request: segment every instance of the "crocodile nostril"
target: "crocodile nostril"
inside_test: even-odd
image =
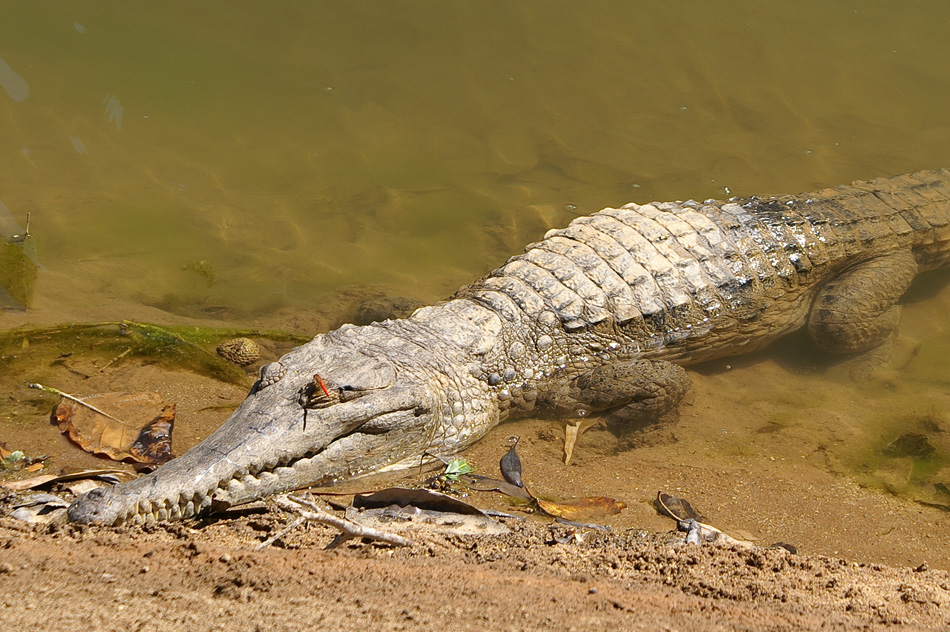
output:
[[[276,361],[265,365],[260,368],[260,379],[256,390],[260,391],[278,382],[286,373],[286,368],[278,361]]]

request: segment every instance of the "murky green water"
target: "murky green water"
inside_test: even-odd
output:
[[[322,2],[8,3],[0,21],[1,226],[7,234],[21,231],[28,211],[41,265],[30,311],[3,311],[0,326],[135,319],[314,330],[348,317],[346,298],[381,292],[435,300],[497,265],[548,229],[578,215],[626,202],[795,192],[879,176],[950,165],[950,4],[939,2],[812,2]]]
[[[265,321],[280,307],[305,308],[349,285],[380,283],[431,301],[497,265],[553,223],[625,201],[786,192],[947,164],[950,45],[950,7],[940,2],[905,4],[853,2],[777,3],[389,2],[385,3],[247,2],[168,3],[134,7],[121,3],[15,3],[5,8],[0,30],[2,70],[0,159],[5,177],[0,199],[20,223],[31,210],[44,272],[33,318],[67,318],[83,303],[82,317],[104,319],[133,304],[153,305],[192,317],[251,314]]]

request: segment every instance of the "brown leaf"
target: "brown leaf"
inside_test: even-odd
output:
[[[519,439],[515,436],[513,445],[500,461],[500,467],[503,477],[507,482],[520,488],[524,487],[522,476],[522,465],[516,450]]]
[[[482,515],[481,510],[457,498],[431,490],[422,489],[392,487],[367,494],[356,494],[353,499],[352,506],[360,509],[387,507],[394,505],[401,507],[411,506],[421,509],[461,514]]]
[[[706,518],[692,507],[690,503],[684,499],[676,498],[662,492],[658,492],[657,498],[654,502],[654,506],[661,515],[665,515],[679,521],[691,519],[701,522],[705,522]]]
[[[625,503],[608,497],[589,497],[557,502],[535,499],[540,509],[551,516],[564,518],[570,520],[590,520],[616,514],[626,508]]]
[[[534,498],[526,488],[509,483],[509,482],[473,474],[466,474],[463,479],[470,483],[471,489],[478,491],[496,491],[511,497],[529,500]]]
[[[0,482],[0,486],[16,491],[21,491],[35,488],[54,481],[58,478],[56,475],[43,475],[15,481]]]
[[[53,413],[53,420],[68,437],[86,451],[118,460],[128,460],[153,465],[164,463],[171,458],[171,434],[175,411],[174,404],[165,405],[160,395],[150,392],[135,393],[109,393],[85,397],[83,401],[111,415],[112,419],[64,398]]]
[[[130,449],[130,457],[137,462],[158,465],[164,464],[172,458],[171,447],[171,435],[176,413],[176,405],[172,403],[165,406],[159,415],[145,426]]]

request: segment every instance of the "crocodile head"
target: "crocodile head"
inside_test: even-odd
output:
[[[378,329],[349,327],[318,337],[262,369],[261,376],[244,402],[223,425],[200,444],[146,476],[117,486],[96,489],[74,500],[67,513],[73,522],[104,524],[181,519],[302,487],[327,484],[354,476],[419,464],[433,453],[448,453],[474,441],[476,436],[460,443],[458,432],[452,429],[453,412],[458,412],[462,395],[447,387],[446,382],[459,382],[437,369],[445,360],[419,344],[401,339],[372,339]],[[373,344],[359,344],[368,334]]]

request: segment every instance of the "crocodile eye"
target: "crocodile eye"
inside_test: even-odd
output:
[[[360,396],[360,394],[355,387],[349,385],[345,385],[338,388],[339,400],[342,402],[350,401]]]
[[[298,400],[304,408],[323,408],[341,401],[340,392],[337,388],[332,390],[328,388],[325,380],[318,374],[313,374],[312,379],[299,391]]]

